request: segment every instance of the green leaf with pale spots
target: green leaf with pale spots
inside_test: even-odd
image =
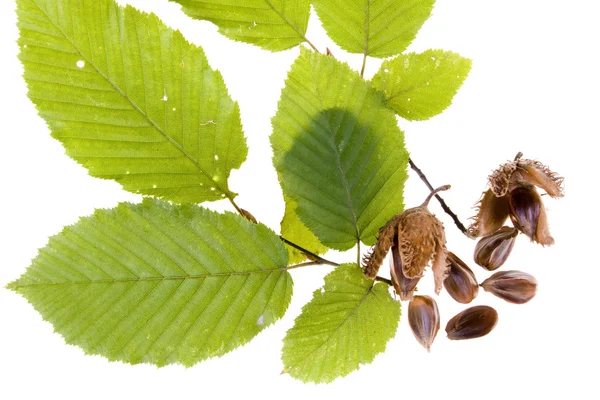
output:
[[[306,40],[305,35],[310,14],[310,5],[309,0],[246,0],[239,2],[228,0],[169,0],[182,5],[182,10],[192,18],[209,21],[219,26],[219,32],[230,39],[255,45],[270,51],[280,51],[294,47]]]
[[[18,16],[20,56],[31,99],[57,139],[63,144],[68,155],[87,168],[92,176],[117,180],[127,191],[160,197],[171,201],[196,203],[235,197],[227,182],[231,170],[239,168],[246,158],[247,148],[241,125],[238,105],[229,96],[221,75],[210,68],[202,49],[188,43],[179,32],[166,27],[155,15],[143,13],[131,7],[122,8],[111,0],[18,0]]]
[[[423,24],[430,16],[435,0],[310,0],[314,7],[328,35],[343,49],[352,53],[361,53],[367,56],[382,58],[398,54],[405,50],[412,41]]]
[[[450,105],[454,96],[462,85],[471,69],[471,60],[449,51],[439,50],[428,50],[422,53],[408,53],[383,62],[378,72],[372,79],[373,86],[384,93],[388,106],[394,110],[397,114],[408,120],[426,120],[440,113]]]
[[[285,202],[285,211],[284,216],[281,222],[281,235],[286,239],[318,255],[324,254],[328,249],[320,243],[313,233],[301,222],[296,213],[296,205],[288,198],[284,196]],[[307,257],[300,251],[292,246],[286,245],[289,255],[289,260],[290,264],[296,264],[306,260]]]
[[[294,326],[287,332],[283,342],[282,360],[285,367],[283,371],[304,382],[326,383],[347,375],[364,364],[371,363],[378,354],[383,352],[388,341],[395,336],[400,316],[400,303],[392,298],[385,283],[377,283],[364,277],[361,269],[355,264],[343,264],[325,277],[325,284],[323,288],[315,291],[312,300],[303,307],[301,315],[296,319]]]
[[[385,104],[383,97],[346,64],[327,56],[303,49],[288,74],[275,117],[272,120],[273,130],[271,142],[274,153],[273,162],[278,172],[284,195],[296,204],[296,213],[304,225],[327,247],[339,250],[351,249],[360,240],[369,245],[374,243],[379,229],[394,215],[402,211],[404,183],[407,177],[408,154],[404,146],[404,137],[397,125],[396,116]]]
[[[254,224],[233,213],[220,214],[192,205],[175,206],[158,200],[147,199],[141,204],[123,203],[113,209],[99,210],[52,237],[22,276],[7,286],[25,297],[68,343],[79,346],[86,352],[129,363],[151,363],[159,366],[174,363],[190,366],[204,359],[222,355],[246,343],[267,326],[282,317],[291,299],[292,281],[286,269],[288,262],[287,252],[277,235],[262,224]]]

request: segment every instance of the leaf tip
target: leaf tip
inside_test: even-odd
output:
[[[17,285],[18,280],[16,280],[9,283],[5,286],[5,289],[18,293],[18,283]]]

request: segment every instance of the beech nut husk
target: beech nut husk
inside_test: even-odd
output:
[[[377,241],[368,254],[363,257],[362,263],[364,276],[371,279],[375,278],[384,259],[392,245],[396,246],[401,260],[401,272],[406,278],[417,279],[422,276],[427,266],[431,265],[434,278],[435,292],[439,294],[449,270],[446,260],[447,255],[445,231],[441,222],[428,209],[429,201],[437,192],[449,189],[449,184],[433,190],[420,206],[408,209],[392,217],[383,227],[379,229]]]
[[[448,252],[447,262],[450,266],[450,273],[443,283],[446,290],[453,299],[462,304],[470,303],[477,295],[479,286],[472,270],[459,258],[453,252]]]
[[[474,253],[474,260],[477,264],[490,271],[492,271],[498,268],[504,264],[512,250],[519,231],[515,228],[504,226],[495,232],[480,239],[476,245]]]
[[[491,307],[487,306],[473,306],[461,312],[448,321],[446,328],[448,338],[452,340],[461,340],[477,338],[487,335],[496,325],[498,318],[497,311]]]
[[[533,241],[545,246],[554,244],[554,240],[550,234],[547,219],[546,211],[537,188],[544,190],[549,196],[554,198],[563,197],[563,179],[547,167],[537,161],[522,158],[523,154],[519,152],[513,161],[503,164],[490,175],[488,182],[490,188],[484,192],[477,206],[478,210],[473,222],[468,231],[469,236],[474,237],[489,235],[499,229],[509,216],[515,226]]]
[[[502,299],[508,302],[516,304],[523,304],[528,302],[535,296],[537,289],[537,280],[531,275],[525,272],[511,270],[513,271],[501,271],[494,274],[483,282],[481,285],[485,291],[489,292]]]
[[[440,317],[438,308],[434,299],[429,296],[414,296],[412,301],[410,301],[408,311],[408,318],[409,324],[414,335],[421,345],[429,351],[432,344],[440,328]]]

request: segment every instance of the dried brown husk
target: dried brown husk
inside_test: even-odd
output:
[[[440,190],[447,190],[451,186],[447,185],[432,191],[421,206],[408,209],[392,218],[380,229],[377,242],[372,248],[370,253],[363,260],[363,268],[366,277],[374,278],[386,254],[396,240],[402,268],[402,272],[405,277],[411,279],[421,278],[426,267],[431,263],[435,284],[435,290],[438,294],[443,286],[443,281],[449,273],[449,267],[446,260],[447,256],[445,232],[442,223],[428,210],[427,206],[432,196]]]
[[[463,340],[476,338],[484,336],[493,330],[497,323],[498,317],[497,311],[491,307],[483,305],[468,308],[455,316],[447,323],[446,330],[448,338],[452,340]]]
[[[409,324],[414,335],[421,345],[429,351],[432,344],[440,328],[440,317],[438,308],[434,299],[429,296],[414,296],[413,300],[409,303],[408,316]]]
[[[489,235],[502,226],[509,215],[515,224],[534,241],[543,245],[551,245],[554,241],[549,233],[546,212],[540,197],[535,187],[542,189],[552,197],[563,197],[563,178],[536,160],[521,159],[523,153],[519,153],[514,161],[508,162],[502,165],[489,176],[489,183],[490,189],[484,192],[480,201],[477,206],[477,214],[468,230],[468,234],[472,237]],[[520,208],[515,203],[522,203]]]
[[[536,295],[537,287],[537,280],[531,275],[521,271],[512,270],[510,271],[501,271],[494,274],[484,281],[481,285],[485,291],[489,292],[502,299],[511,303],[518,304],[523,304],[528,302]]]
[[[448,263],[450,266],[450,273],[443,283],[446,290],[454,300],[462,304],[469,304],[477,295],[479,286],[472,270],[458,257],[453,252],[448,252]]]
[[[473,222],[468,229],[469,236],[476,237],[488,235],[496,231],[501,228],[509,216],[509,201],[507,196],[497,197],[491,189],[484,192],[481,199],[476,207],[477,211],[477,215],[473,218]]]
[[[421,277],[427,265],[431,262],[434,275],[436,293],[440,292],[444,280],[448,274],[447,256],[445,232],[441,223],[424,205],[408,210],[402,214],[399,222],[398,233],[399,252],[402,262],[402,270],[405,277],[412,279]]]
[[[372,279],[376,277],[381,266],[389,250],[395,241],[397,242],[397,236],[396,232],[401,214],[397,214],[388,221],[379,231],[377,241],[375,245],[371,247],[370,252],[362,259],[363,270],[365,277]]]

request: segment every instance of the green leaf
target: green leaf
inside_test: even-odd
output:
[[[311,0],[313,5],[328,35],[343,49],[352,53],[361,53],[367,56],[382,58],[398,54],[405,50],[412,41],[423,24],[430,16],[435,0]]]
[[[383,62],[379,71],[372,79],[373,86],[384,93],[388,104],[397,114],[408,120],[423,120],[428,119],[440,113],[451,104],[453,98],[465,80],[471,68],[471,60],[449,51],[437,50],[428,50],[422,53],[408,53]]]
[[[252,44],[271,51],[280,51],[294,47],[307,40],[305,36],[310,14],[310,0],[246,0],[241,3],[229,0],[169,0],[182,5],[182,10],[192,18],[211,21],[219,27],[219,32],[230,39]]]
[[[296,213],[296,204],[291,200],[285,197],[285,211],[284,216],[281,222],[281,236],[290,241],[299,245],[317,255],[323,254],[327,251],[327,247],[323,246],[309,229],[301,222]],[[288,245],[285,245],[288,251],[290,264],[296,264],[305,260],[306,256],[300,251]]]
[[[403,209],[403,188],[407,175],[408,155],[404,147],[403,133],[397,127],[395,114],[385,106],[383,97],[346,64],[337,61],[333,58],[303,49],[291,68],[272,124],[274,129],[271,138],[274,155],[273,161],[279,175],[283,191],[297,206],[296,212],[301,221],[312,231],[324,246],[344,251],[354,246],[359,239],[368,244],[374,243],[378,230],[390,218]]]
[[[227,184],[230,171],[241,166],[248,153],[241,125],[238,105],[229,96],[220,74],[210,68],[202,49],[189,44],[180,33],[165,26],[156,16],[143,13],[131,7],[121,8],[113,0],[18,0],[20,58],[24,67],[24,77],[29,87],[29,96],[52,131],[52,136],[62,142],[68,155],[87,168],[92,176],[116,180],[128,191],[161,197],[176,202],[202,202],[234,197]]]
[[[290,301],[293,281],[286,270],[287,253],[279,238],[263,224],[255,224],[231,213],[220,214],[192,205],[177,206],[147,198],[141,205],[123,203],[113,209],[99,210],[52,237],[22,276],[7,287],[24,296],[67,342],[82,347],[86,353],[103,355],[109,359],[133,363],[151,363],[161,366],[172,363],[179,363],[189,366],[207,358],[222,355],[247,342],[265,327],[282,317]]]
[[[359,368],[361,364],[371,363],[376,355],[384,351],[387,343],[395,335],[400,316],[400,303],[392,299],[388,291],[388,285],[365,278],[360,268],[355,264],[343,264],[325,277],[325,284],[323,288],[314,292],[312,300],[304,306],[302,312],[286,335],[283,342],[282,360],[285,367],[284,371],[293,377],[305,382],[325,383],[346,375]]]

